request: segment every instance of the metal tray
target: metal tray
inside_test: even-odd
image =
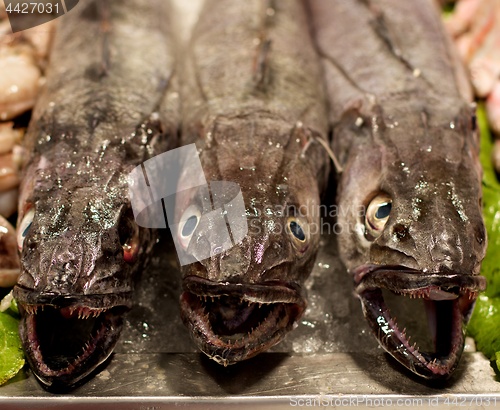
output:
[[[153,410],[186,407],[194,409],[245,408],[274,409],[296,407],[356,407],[361,409],[378,407],[413,408],[490,408],[500,404],[500,383],[489,362],[481,353],[474,352],[473,343],[468,346],[459,367],[449,381],[434,385],[414,377],[382,350],[364,322],[359,301],[353,296],[351,279],[337,258],[335,235],[324,236],[314,270],[306,283],[309,305],[298,327],[280,344],[253,359],[225,368],[210,360],[197,351],[179,317],[180,275],[169,233],[165,231],[156,248],[152,263],[143,273],[137,288],[135,305],[127,316],[123,333],[113,356],[92,379],[69,393],[55,394],[45,391],[27,368],[0,389],[0,409],[121,409]],[[189,28],[195,20],[202,0],[173,0],[185,24],[179,27],[181,37],[185,40],[189,34]],[[411,306],[402,306],[404,316],[410,316]]]
[[[47,409],[129,409],[152,410],[186,406],[190,408],[274,408],[339,406],[365,408],[381,407],[436,408],[485,408],[500,404],[500,385],[488,360],[481,353],[466,351],[456,372],[448,382],[433,384],[420,380],[408,372],[381,349],[365,324],[359,301],[352,295],[352,282],[336,255],[336,239],[334,235],[323,237],[320,251],[312,274],[306,283],[309,303],[305,315],[295,330],[269,352],[242,363],[224,368],[197,351],[179,317],[180,274],[176,265],[174,251],[167,232],[157,245],[154,258],[138,284],[135,305],[126,318],[126,325],[114,355],[95,377],[69,393],[57,394],[46,392],[28,369],[0,388],[0,409],[42,408]]]

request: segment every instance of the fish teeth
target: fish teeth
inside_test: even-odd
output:
[[[37,313],[38,307],[37,305],[25,305],[25,309],[28,314],[33,315]]]
[[[214,302],[222,297],[219,295],[197,295],[197,296],[201,302],[202,300],[205,304],[209,299],[212,302]]]

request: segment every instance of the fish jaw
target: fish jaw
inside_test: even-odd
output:
[[[297,286],[277,281],[271,281],[260,284],[249,284],[211,281],[192,275],[184,278],[183,283],[184,292],[180,296],[181,316],[183,321],[188,328],[198,347],[209,357],[220,364],[226,366],[252,357],[280,342],[295,325],[305,310],[306,302]]]
[[[16,286],[15,293],[21,313],[20,335],[24,351],[31,368],[35,375],[45,388],[56,391],[70,389],[76,386],[107,360],[112,353],[121,333],[123,322],[123,314],[130,309],[130,295],[112,295],[108,297],[101,295],[90,297],[68,297],[53,295],[35,296],[29,291]]]
[[[372,331],[382,347],[401,364],[416,374],[427,379],[448,379],[459,363],[465,340],[465,327],[470,317],[478,293],[486,288],[486,279],[481,276],[447,273],[426,273],[400,266],[388,266],[366,265],[354,270],[355,291],[361,301],[364,315]],[[402,297],[421,299],[425,305],[428,316],[429,325],[433,330],[435,352],[421,352],[418,345],[409,343],[412,335],[407,335],[406,329],[400,329],[395,317],[390,311],[384,300],[382,288]],[[444,325],[450,332],[440,332],[439,327]]]

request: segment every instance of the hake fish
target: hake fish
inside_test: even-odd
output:
[[[478,274],[486,247],[486,234],[481,212],[481,170],[478,158],[478,140],[468,81],[442,26],[434,1],[365,0],[335,1],[311,0],[309,4],[318,48],[323,59],[330,103],[330,120],[333,127],[333,150],[342,168],[337,193],[340,255],[352,277],[366,318],[381,346],[397,360],[419,376],[432,379],[448,377],[457,366],[464,346],[464,327],[468,321],[478,292],[485,289],[485,279]],[[389,310],[388,301],[402,299],[406,303],[412,298],[418,299],[425,305],[431,342],[423,340],[409,328],[404,329],[405,322],[417,316],[416,310],[412,310],[411,317],[401,317],[398,312]]]
[[[208,239],[215,229],[213,224],[204,222],[204,205],[213,195],[202,189],[178,195],[177,203],[178,230],[173,232],[174,239],[192,255],[209,255],[183,267],[183,292],[180,298],[182,318],[200,349],[219,364],[227,365],[252,357],[276,344],[296,325],[307,305],[301,286],[311,271],[319,245],[319,217],[320,193],[325,184],[329,167],[327,153],[316,140],[327,141],[326,101],[322,87],[320,63],[312,43],[305,11],[300,1],[263,1],[207,0],[194,29],[183,73],[183,144],[196,143],[206,180],[227,183],[223,196],[237,183],[244,201],[243,212],[238,215],[248,229],[246,236],[229,249],[212,248]]]
[[[20,334],[30,367],[43,385],[54,389],[70,387],[81,381],[111,354],[121,331],[123,313],[131,307],[134,283],[156,239],[154,231],[137,227],[128,195],[128,176],[130,171],[147,159],[168,149],[177,136],[177,120],[173,46],[170,33],[168,2],[133,0],[82,0],[72,11],[60,19],[48,70],[47,83],[37,103],[24,143],[29,156],[25,163],[19,206],[18,245],[21,252],[21,274],[14,292],[22,315]]]

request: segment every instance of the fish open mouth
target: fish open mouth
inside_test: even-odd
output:
[[[300,288],[291,285],[275,282],[260,284],[223,283],[215,282],[195,276],[187,276],[183,282],[184,291],[180,298],[181,316],[185,324],[190,330],[198,347],[211,358],[220,364],[226,366],[252,357],[278,343],[294,325],[304,312],[306,303],[300,292]]]
[[[398,361],[413,372],[426,379],[447,379],[457,366],[463,350],[465,335],[465,326],[469,319],[478,293],[486,288],[486,279],[480,276],[446,273],[426,273],[402,267],[382,267],[373,265],[360,267],[354,272],[356,287],[356,292],[361,300],[365,317],[382,347]],[[398,302],[407,303],[414,299],[418,300],[427,317],[428,335],[414,334],[403,325],[413,318],[403,317],[397,320],[398,311],[393,311],[393,306],[389,309],[387,302],[388,298],[399,298]],[[418,318],[418,306],[412,304],[410,316]]]
[[[81,302],[62,305],[46,304],[29,304],[19,301],[21,315],[20,334],[26,356],[31,368],[36,376],[44,386],[51,389],[60,390],[71,388],[91,373],[110,356],[119,337],[122,327],[122,315],[129,308],[121,305],[106,308],[100,307],[89,307]]]

